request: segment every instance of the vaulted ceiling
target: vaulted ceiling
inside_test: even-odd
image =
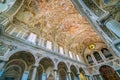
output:
[[[83,16],[81,16],[75,8],[71,1],[69,0],[32,0],[31,2],[27,1],[26,2],[25,4],[16,16],[16,19],[27,25],[27,29],[31,30],[30,31],[35,33],[41,37],[45,38],[46,39],[56,43],[63,47],[65,47],[74,52],[75,53],[82,53],[86,47],[90,44],[102,42],[102,41],[98,35],[93,30],[90,25]]]

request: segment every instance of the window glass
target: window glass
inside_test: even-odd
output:
[[[93,61],[91,55],[87,55],[87,59],[89,64],[93,63]]]
[[[62,48],[60,45],[59,50],[61,54],[64,54],[63,46]]]
[[[102,60],[102,59],[98,52],[94,52],[93,54],[95,58],[97,61]]]
[[[71,58],[73,58],[71,50],[70,52],[69,50],[69,54]]]
[[[30,33],[30,34],[27,40],[33,43],[37,42],[36,41],[37,35],[33,33]]]
[[[112,56],[112,54],[105,48],[104,47],[101,51],[106,58],[108,58]]]
[[[52,50],[52,42],[48,41],[47,42],[46,47],[51,50]]]

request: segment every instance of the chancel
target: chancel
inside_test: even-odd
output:
[[[120,80],[120,0],[0,0],[0,80]]]

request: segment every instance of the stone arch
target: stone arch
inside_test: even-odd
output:
[[[34,57],[34,61],[35,59],[35,54],[29,50],[21,49],[17,49],[13,51],[10,51],[7,55],[7,59],[8,61],[10,57],[17,53],[23,52],[28,53]]]
[[[55,65],[55,60],[54,62],[53,58],[44,56],[45,57],[42,57],[39,61],[40,64],[41,60],[45,59],[45,58],[50,60],[54,67]]]
[[[104,56],[105,58],[109,58],[113,56],[112,52],[111,54],[110,51],[106,48],[101,48],[101,52]]]
[[[11,79],[16,79],[20,80],[21,79],[23,74],[27,67],[27,65],[24,60],[18,59],[14,59],[9,61],[8,61],[4,68],[4,70],[2,74],[2,77],[0,79],[4,80],[5,78],[5,80],[8,79],[8,80]]]
[[[79,69],[80,74],[79,77],[80,75],[80,80],[86,80],[86,78],[85,74],[86,74],[85,70],[81,67]]]
[[[118,75],[115,71],[114,68],[111,67],[107,65],[102,65],[99,70],[100,73],[104,79],[105,80],[119,80],[119,76]]]
[[[68,71],[69,67],[65,61],[63,60],[59,60],[56,65],[57,65],[58,68],[59,63],[64,63],[66,66]]]
[[[5,65],[5,67],[6,69],[8,65],[9,66],[11,62],[17,61],[21,61],[25,66],[25,71],[27,69],[27,65],[25,61],[24,60],[14,59],[10,61]]]
[[[48,57],[44,57],[40,59],[39,66],[41,65],[43,69],[44,69],[42,73],[38,73],[41,74],[42,77],[41,78],[47,79],[51,78],[55,78],[52,76],[54,75],[53,70],[55,65],[52,59]],[[38,71],[39,71],[39,70],[38,69]]]
[[[71,74],[71,78],[72,80],[77,79],[78,79],[78,77],[77,72],[78,74],[77,68],[73,65],[71,65],[70,68]]]
[[[29,67],[30,65],[35,63],[35,58],[32,54],[32,53],[24,51],[20,51],[15,53],[9,57],[9,61],[13,59],[23,59]]]
[[[39,63],[43,66],[44,62],[42,63],[42,61],[47,60],[49,62],[50,62],[49,65],[51,65],[53,67],[55,66],[54,61],[51,58],[48,57],[44,57],[40,59],[40,62]],[[42,63],[42,64],[41,63]]]
[[[66,80],[67,76],[67,72],[68,70],[67,65],[63,62],[59,62],[57,66],[58,67],[58,71],[59,79],[62,80]]]
[[[101,58],[103,57],[101,57],[99,52],[98,51],[94,51],[93,54],[93,55],[97,62],[98,62],[103,59]]]

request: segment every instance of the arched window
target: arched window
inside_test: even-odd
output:
[[[46,48],[52,50],[52,42],[51,41],[47,41],[46,44]]]
[[[73,58],[72,52],[70,50],[69,52],[70,58]]]
[[[101,50],[101,51],[106,58],[108,58],[112,56],[112,54],[107,50],[109,49],[104,48],[102,49]]]
[[[91,55],[87,55],[86,57],[88,61],[89,64],[93,63],[93,61]]]
[[[33,43],[37,42],[36,41],[37,35],[33,33],[29,33],[31,34],[29,35],[27,40]]]
[[[64,54],[64,50],[63,47],[59,46],[59,50],[60,54]]]
[[[98,61],[102,60],[102,59],[98,52],[94,52],[93,54],[96,60]]]

